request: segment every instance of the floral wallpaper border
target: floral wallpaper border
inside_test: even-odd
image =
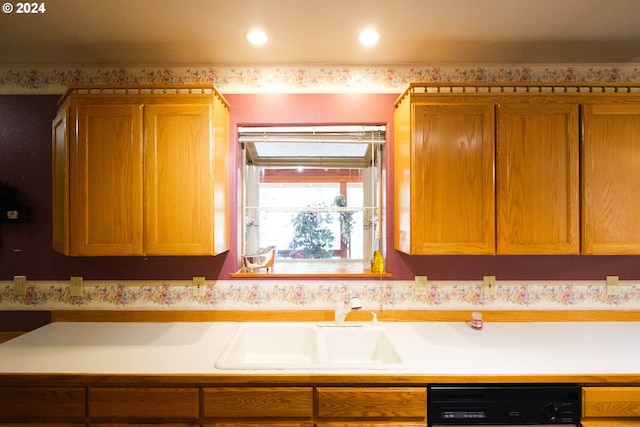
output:
[[[278,282],[226,281],[207,281],[204,295],[194,295],[190,281],[147,281],[141,282],[125,281],[85,281],[83,297],[71,296],[69,281],[28,281],[27,296],[15,296],[13,282],[0,282],[0,310],[72,310],[243,310],[332,310],[335,295],[344,292],[359,295],[365,309],[376,310],[388,309],[405,310],[488,309],[531,310],[596,309],[638,309],[640,305],[640,283],[620,282],[618,295],[608,295],[603,281],[559,282],[498,282],[494,295],[485,295],[481,282],[430,282],[426,293],[417,293],[413,281],[358,281],[326,284],[315,281],[284,281]]]
[[[544,82],[568,83],[640,82],[640,64],[604,64],[540,65],[479,65],[437,66],[424,65],[406,66],[296,66],[274,67],[190,67],[186,68],[154,67],[125,68],[121,67],[0,67],[0,94],[27,94],[32,93],[53,94],[62,93],[71,85],[88,85],[107,84],[114,85],[169,84],[214,84],[221,93],[350,93],[401,93],[410,82]]]

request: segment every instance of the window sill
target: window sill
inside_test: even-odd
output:
[[[316,271],[310,270],[306,271],[302,270],[298,271],[279,271],[275,269],[272,271],[267,271],[263,269],[259,271],[247,272],[242,269],[229,275],[233,278],[389,278],[393,277],[393,273],[388,272],[378,273],[373,273],[368,269],[338,269],[330,271],[325,270],[321,271]]]

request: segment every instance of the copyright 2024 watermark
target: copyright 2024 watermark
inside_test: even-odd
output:
[[[10,2],[4,2],[2,5],[2,12],[6,14],[41,14],[46,13],[46,4],[43,2],[31,2],[27,3],[23,2],[18,2],[14,3]]]

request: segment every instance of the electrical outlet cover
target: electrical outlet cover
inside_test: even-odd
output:
[[[427,276],[415,276],[414,286],[414,290],[416,294],[425,294],[427,291]]]
[[[619,276],[606,276],[606,294],[610,296],[615,296],[619,295],[620,291],[619,280]]]
[[[15,296],[25,296],[27,292],[27,281],[26,276],[14,276],[14,290]]]
[[[205,295],[206,287],[205,281],[205,277],[193,277],[193,292],[192,290],[193,295],[197,297],[201,297]]]
[[[71,277],[70,284],[70,295],[75,297],[79,297],[83,295],[83,278],[81,277]]]

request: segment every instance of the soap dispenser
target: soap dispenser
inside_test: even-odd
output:
[[[384,259],[380,251],[376,250],[373,255],[372,261],[371,264],[371,272],[374,273],[384,273],[385,268],[384,263]]]

